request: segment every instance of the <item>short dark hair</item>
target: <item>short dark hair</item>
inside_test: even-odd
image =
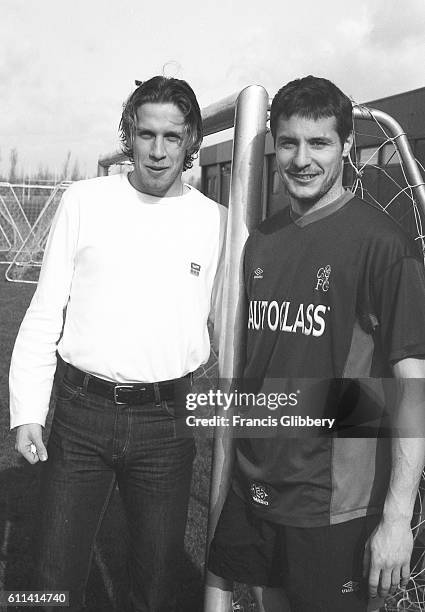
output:
[[[276,135],[277,123],[280,117],[289,118],[294,115],[316,120],[325,117],[336,117],[337,131],[342,144],[346,141],[349,135],[353,130],[352,104],[349,98],[333,83],[326,79],[310,75],[290,82],[278,91],[272,101],[270,117],[270,127],[274,141]]]
[[[123,152],[133,162],[133,142],[137,121],[137,111],[140,106],[146,103],[173,103],[179,108],[185,118],[185,126],[190,139],[182,170],[190,169],[202,142],[202,123],[201,112],[195,95],[192,89],[186,81],[179,79],[160,76],[154,76],[153,78],[141,83],[129,97],[123,106],[123,111],[119,126],[119,133]]]

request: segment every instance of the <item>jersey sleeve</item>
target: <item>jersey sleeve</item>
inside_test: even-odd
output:
[[[20,327],[13,351],[9,376],[11,428],[28,423],[38,423],[44,426],[49,407],[50,398],[56,366],[56,348],[62,331],[65,310],[70,294],[79,230],[78,199],[72,185],[64,194],[53,221],[45,251],[37,289]]]
[[[373,255],[372,292],[378,323],[378,331],[385,354],[391,364],[408,357],[425,357],[425,274],[423,262],[417,252],[416,246],[405,236],[398,233],[393,236],[388,236],[379,244],[375,244],[372,250]]]

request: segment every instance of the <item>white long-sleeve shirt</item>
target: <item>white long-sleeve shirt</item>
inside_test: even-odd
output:
[[[19,330],[12,357],[10,375],[11,428],[27,423],[45,423],[56,365],[56,349],[65,361],[82,370],[108,380],[120,382],[153,382],[180,377],[197,368],[208,359],[210,349],[207,322],[223,242],[225,209],[187,185],[183,196],[159,198],[140,193],[132,187],[125,175],[115,175],[75,183],[65,193],[52,225],[37,289]]]

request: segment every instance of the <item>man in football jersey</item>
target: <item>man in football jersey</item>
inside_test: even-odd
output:
[[[247,301],[246,356],[243,376],[245,391],[277,390],[297,400],[273,413],[278,423],[273,436],[237,439],[234,476],[210,550],[208,582],[214,609],[230,610],[232,581],[253,585],[260,611],[269,612],[357,612],[380,608],[378,599],[408,584],[412,546],[411,518],[425,455],[423,419],[425,364],[425,278],[423,264],[414,244],[388,215],[344,190],[342,182],[343,163],[353,143],[352,102],[331,81],[310,76],[290,82],[279,90],[272,103],[270,120],[278,171],[290,197],[290,206],[263,222],[248,238],[244,261],[244,278]],[[382,400],[383,386],[387,391],[387,400]],[[308,417],[317,424],[308,428]]]
[[[224,209],[182,181],[182,172],[190,167],[202,141],[201,114],[194,92],[184,80],[157,76],[139,85],[125,104],[120,124],[123,150],[134,163],[132,172],[81,181],[70,186],[62,200],[51,229],[37,290],[23,321],[14,348],[10,372],[11,426],[17,428],[16,448],[31,464],[43,461],[39,555],[37,559],[37,590],[70,592],[70,610],[82,607],[95,538],[112,495],[118,484],[129,527],[130,609],[140,612],[169,612],[175,609],[176,579],[182,553],[195,441],[179,429],[186,391],[190,388],[192,372],[208,359],[210,346],[206,320],[218,290],[218,270],[223,239]],[[63,376],[57,387],[55,412],[47,450],[42,438],[57,361],[56,349]]]

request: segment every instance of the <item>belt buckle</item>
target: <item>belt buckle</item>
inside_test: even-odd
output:
[[[134,385],[115,385],[113,391],[114,400],[115,404],[120,405],[126,405],[128,402],[119,401],[117,395],[117,391],[119,391],[122,389],[129,389],[133,390],[135,388]],[[141,391],[145,390],[145,388],[140,388]]]

